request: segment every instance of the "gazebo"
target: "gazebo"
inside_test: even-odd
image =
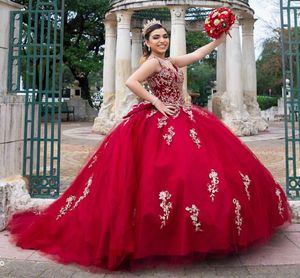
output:
[[[231,30],[232,38],[228,37],[225,44],[221,45],[217,50],[217,73],[216,92],[211,99],[211,109],[237,136],[253,135],[267,128],[267,124],[260,116],[260,111],[256,99],[257,94],[256,87],[256,67],[253,35],[254,23],[254,12],[249,5],[247,0],[222,0],[216,1],[194,0],[159,0],[155,1],[145,0],[141,1],[127,0],[112,0],[110,8],[105,17],[105,45],[103,79],[103,103],[93,126],[93,131],[106,134],[114,124],[120,121],[130,108],[137,100],[133,93],[126,88],[125,82],[132,72],[137,69],[142,52],[142,38],[141,31],[146,20],[154,17],[162,20],[163,24],[171,31],[170,56],[186,54],[186,31],[201,31],[200,24],[194,24],[204,20],[205,15],[212,9],[222,6],[231,8],[234,12],[237,19]],[[184,92],[188,98],[186,78],[185,77]]]

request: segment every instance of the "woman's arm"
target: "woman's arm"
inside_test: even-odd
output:
[[[179,67],[183,67],[187,65],[191,64],[202,59],[204,57],[211,53],[212,51],[226,40],[226,35],[224,32],[221,37],[203,46],[194,51],[194,52],[184,55],[172,57],[171,58],[172,63],[173,63]]]
[[[152,103],[161,113],[167,117],[167,115],[173,115],[175,112],[176,108],[171,105],[167,105],[167,106],[163,103],[155,96],[149,93],[141,84],[144,80],[146,80],[149,76],[155,72],[159,72],[161,69],[161,67],[157,59],[153,58],[146,61],[129,77],[125,84],[131,91],[139,97]]]
[[[149,59],[142,64],[128,79],[125,84],[131,91],[139,97],[152,103],[156,100],[156,97],[148,92],[141,84],[144,81],[152,74],[159,71],[161,67],[157,59]]]

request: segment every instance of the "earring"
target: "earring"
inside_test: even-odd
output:
[[[148,52],[151,52],[151,49],[148,45]]]

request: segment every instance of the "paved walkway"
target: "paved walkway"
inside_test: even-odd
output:
[[[158,267],[154,269],[142,270],[133,273],[127,272],[116,272],[112,273],[104,272],[93,274],[75,265],[64,265],[58,264],[41,255],[35,250],[23,250],[10,244],[8,235],[6,231],[0,233],[0,278],[5,277],[11,278],[28,277],[70,277],[74,278],[89,277],[205,277],[283,277],[300,277],[300,224],[293,224],[277,233],[267,245],[247,251],[247,253],[229,257],[221,260],[212,260],[193,265],[174,267]],[[82,164],[93,151],[103,137],[91,133],[91,123],[63,123],[61,176],[63,177],[63,189],[67,187]],[[284,182],[284,134],[283,123],[273,123],[268,131],[252,137],[244,137],[243,140],[279,181]]]
[[[223,277],[273,277],[271,278],[280,277],[300,277],[300,224],[294,224],[275,234],[270,242],[265,246],[253,249],[244,254],[232,256],[219,260],[210,260],[197,264],[174,267],[158,267],[153,269],[141,270],[132,273],[128,272],[117,272],[111,273],[103,271],[96,274],[87,271],[75,265],[64,265],[58,264],[41,255],[37,251],[29,250],[23,250],[14,246],[9,243],[7,231],[0,233],[0,277],[14,278],[25,277],[60,277],[76,278],[93,277],[162,277]]]

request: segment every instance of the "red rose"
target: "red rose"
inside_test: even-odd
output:
[[[204,28],[208,35],[209,36],[216,39],[220,37],[222,33],[227,32],[234,23],[235,21],[235,16],[233,13],[229,8],[222,7],[217,9],[216,9],[210,13],[205,21]]]

